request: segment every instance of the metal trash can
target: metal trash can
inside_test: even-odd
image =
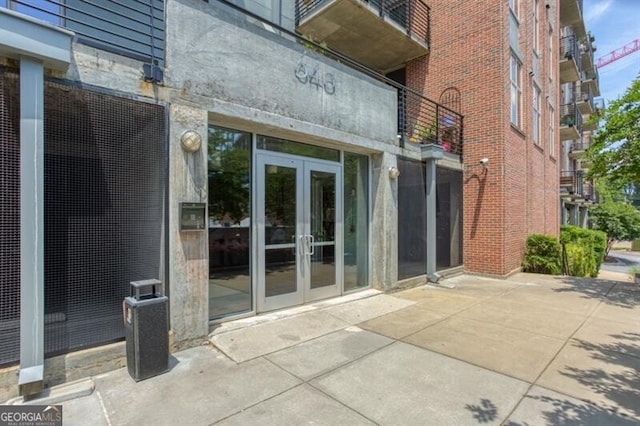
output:
[[[169,367],[168,307],[168,298],[163,295],[162,284],[159,280],[151,279],[131,282],[131,296],[124,299],[123,304],[123,311],[125,327],[126,349],[128,372],[136,382],[168,371]]]

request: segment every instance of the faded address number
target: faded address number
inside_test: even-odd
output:
[[[315,86],[319,90],[324,90],[327,94],[332,95],[335,93],[335,87],[336,89],[334,74],[319,72],[317,68],[312,68],[303,63],[299,63],[295,69],[295,76],[301,83]]]

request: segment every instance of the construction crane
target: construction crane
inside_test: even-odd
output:
[[[597,59],[597,65],[599,69],[619,59],[639,50],[640,50],[640,39],[637,39],[613,51],[604,56]]]

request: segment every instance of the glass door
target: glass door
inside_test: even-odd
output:
[[[258,311],[267,311],[300,304],[314,300],[339,295],[342,290],[342,243],[341,170],[339,165],[328,164],[287,156],[259,154],[256,161],[257,173],[257,225]]]

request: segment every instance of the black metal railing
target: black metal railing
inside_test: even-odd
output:
[[[407,88],[398,88],[398,104],[399,108],[398,123],[398,133],[401,139],[401,144],[407,142],[418,144],[427,144],[434,143],[442,146],[444,151],[459,155],[463,154],[462,137],[462,116],[454,111],[426,98]]]
[[[576,91],[576,101],[585,102],[590,105],[592,112],[594,109],[594,102],[592,93],[591,89],[589,85],[581,85]]]
[[[594,65],[594,52],[596,51],[596,47],[593,44],[595,37],[591,33],[587,33],[587,37],[580,43],[580,50],[582,55],[587,55],[590,60],[590,64]]]
[[[574,61],[580,73],[582,70],[582,64],[579,47],[576,35],[571,35],[560,38],[560,58],[570,59]]]
[[[440,143],[445,151],[463,155],[463,116],[457,112],[442,105],[366,66],[324,45],[274,24],[251,12],[226,0],[219,0],[219,2],[259,22],[265,23],[276,29],[282,34],[295,39],[307,48],[323,56],[355,70],[369,77],[395,88],[398,94],[398,123],[397,132],[400,146],[403,147],[413,134],[426,126],[426,130],[433,127],[435,137],[415,141],[419,143]]]
[[[570,152],[584,151],[588,148],[588,144],[583,141],[579,141],[581,142],[575,142],[571,145]]]
[[[571,102],[573,103],[561,105],[560,110],[560,127],[575,127],[580,134],[582,131],[582,126],[583,122],[582,117],[577,107],[575,102]]]
[[[367,5],[377,11],[380,18],[384,20],[388,19],[404,29],[408,35],[430,44],[430,9],[428,5],[421,0],[362,0],[363,5]],[[297,27],[300,23],[306,17],[328,3],[333,0],[296,0],[295,7],[295,21]]]
[[[575,196],[582,196],[584,188],[584,172],[580,170],[576,171],[572,170],[562,170],[560,176],[560,185],[566,187],[570,195]]]
[[[599,81],[599,76],[597,66],[594,65],[593,69],[582,72],[582,80],[585,81],[592,80],[596,82],[597,84]]]
[[[13,0],[8,3],[10,9],[24,14],[73,31],[76,35],[75,41],[162,67],[164,62],[165,37],[164,0],[92,0],[55,1],[51,0]]]

